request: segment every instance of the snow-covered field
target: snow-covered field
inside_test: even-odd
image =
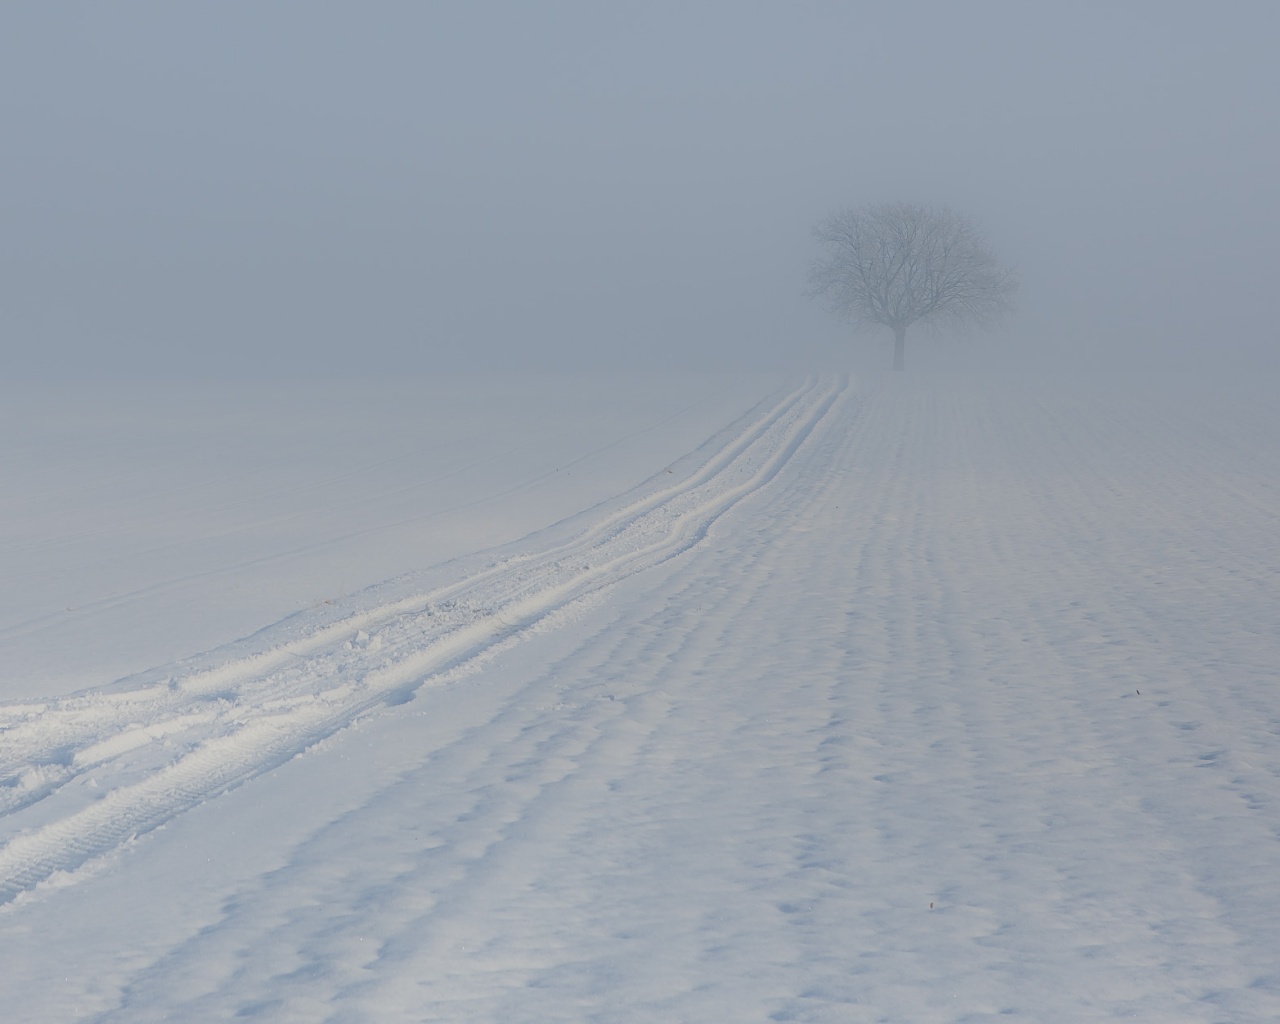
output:
[[[383,381],[210,384],[0,384],[0,699],[59,694],[102,683],[224,644],[295,612],[396,576],[511,541],[629,489],[696,447],[779,385],[763,377],[485,376]]]
[[[1270,1021],[1280,1016],[1280,413],[1266,384],[1130,386],[883,376],[866,379],[603,381],[439,385],[426,403],[405,383],[387,393],[309,386],[278,394],[179,396],[139,387],[133,408],[101,395],[15,395],[7,405],[0,529],[0,1019],[7,1021],[980,1021]]]

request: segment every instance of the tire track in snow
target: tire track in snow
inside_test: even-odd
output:
[[[747,659],[733,629],[744,608],[756,611],[754,625],[769,626],[771,661],[785,661],[812,638],[786,637],[794,622],[775,623],[769,583],[780,567],[771,549],[823,510],[841,454],[856,435],[833,441],[828,424],[851,404],[845,401],[829,416],[803,453],[804,470],[790,462],[784,483],[734,513],[735,522],[697,557],[714,559],[714,571],[663,571],[609,606],[610,621],[621,623],[581,641],[498,702],[496,713],[470,724],[463,739],[423,750],[422,760],[374,798],[336,819],[261,887],[227,902],[221,924],[204,928],[130,983],[118,1007],[93,1021],[212,1018],[248,1007],[282,1006],[297,998],[332,1015],[376,1018],[389,1012],[425,1019],[526,1020],[554,1017],[555,989],[534,986],[498,1002],[515,979],[553,969],[568,933],[597,954],[610,946],[611,927],[628,918],[634,883],[618,886],[621,860],[645,877],[671,866],[649,846],[648,830],[691,803],[686,794],[646,785],[670,777],[672,744],[694,760],[683,767],[700,777],[714,747],[679,707],[691,701],[716,703],[683,668],[672,679],[672,665],[691,662],[706,670],[706,684],[723,668],[733,677]],[[719,725],[742,720],[742,740],[779,713],[825,720],[825,706],[807,685],[798,699],[790,683],[776,705],[717,705],[709,718]],[[484,976],[474,974],[475,919],[510,914],[513,892],[550,892],[557,909],[552,920],[507,916],[499,949],[486,947]],[[714,977],[717,964],[690,951],[695,936],[664,933],[659,950],[630,948],[632,957],[655,954],[640,970]],[[602,865],[613,883],[579,903],[572,893]],[[353,933],[362,936],[359,968],[334,956],[334,945]],[[203,982],[199,996],[176,994],[172,979],[196,972]],[[753,1019],[748,995],[737,994],[748,1011],[721,1010],[720,1019]],[[699,885],[678,871],[663,887]],[[351,853],[353,841],[379,851],[376,858]],[[822,559],[828,577],[842,571],[839,560]],[[344,921],[340,934],[325,923],[338,917]],[[750,900],[733,915],[755,913]],[[740,543],[745,521],[751,541]]]
[[[288,760],[372,710],[404,702],[428,679],[528,630],[559,608],[686,551],[704,537],[714,521],[738,501],[769,483],[845,390],[843,380],[813,379],[749,421],[686,479],[647,492],[596,519],[571,539],[504,559],[457,583],[360,612],[264,652],[134,689],[89,693],[47,703],[0,706],[0,839],[0,905],[61,872],[70,872],[190,808]]]
[[[813,385],[794,392],[747,423],[708,458],[690,477],[639,497],[596,519],[570,540],[506,557],[450,586],[373,607],[314,630],[301,637],[209,669],[180,671],[155,686],[128,686],[128,680],[104,690],[51,702],[24,702],[0,706],[0,814],[8,813],[38,798],[71,777],[58,771],[69,759],[79,766],[88,765],[86,744],[96,750],[100,736],[127,730],[136,732],[140,720],[153,717],[161,704],[171,720],[182,697],[173,697],[174,690],[199,699],[191,703],[207,705],[223,690],[233,693],[242,681],[261,677],[366,631],[373,630],[404,614],[431,610],[443,620],[455,600],[493,578],[511,575],[513,567],[566,554],[605,538],[609,533],[682,492],[701,486],[763,436]],[[24,783],[18,772],[42,778]]]

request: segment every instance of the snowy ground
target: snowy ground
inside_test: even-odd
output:
[[[0,384],[0,700],[69,692],[217,647],[309,606],[316,606],[397,575],[514,540],[632,487],[684,455],[779,385],[764,378],[547,376],[452,376],[386,381],[211,384]]]
[[[669,450],[696,422],[583,465],[593,484],[546,484],[527,530],[586,508],[549,530],[313,608],[241,642],[177,664],[158,658],[117,684],[61,697],[53,683],[76,672],[75,628],[10,643],[13,659],[34,661],[42,641],[66,667],[0,707],[0,1001],[6,1021],[883,1021],[1280,1020],[1280,419],[1267,387],[1135,388],[884,378],[698,391],[673,404],[731,424],[684,460]],[[185,630],[207,576],[189,572],[167,617]],[[495,477],[460,524],[512,515]],[[296,560],[268,561],[280,602]],[[443,507],[466,504],[439,485],[421,491]],[[124,661],[154,649],[144,635],[119,649]],[[633,426],[614,429],[633,438],[647,421],[636,390]],[[442,558],[474,551],[465,534]]]

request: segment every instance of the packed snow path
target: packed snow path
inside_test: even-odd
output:
[[[438,594],[373,608],[246,661],[129,689],[6,711],[11,836],[0,857],[10,902],[0,917],[0,1003],[23,1020],[539,1021],[918,1021],[1035,1020],[1262,1021],[1280,1019],[1280,642],[1277,418],[1263,402],[1204,403],[887,382],[845,389],[819,381],[769,406],[690,471]]]

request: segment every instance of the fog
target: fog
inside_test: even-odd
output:
[[[1022,281],[1018,313],[990,336],[909,340],[908,365],[1261,370],[1277,366],[1276,238],[1280,236],[1280,72],[1274,54],[1280,11],[1274,3],[1017,4],[256,2],[7,4],[0,34],[3,188],[0,192],[0,348],[6,376],[356,376],[462,370],[860,367],[888,365],[886,338],[855,336],[803,295],[815,221],[838,207],[893,200],[946,204],[977,221]]]

